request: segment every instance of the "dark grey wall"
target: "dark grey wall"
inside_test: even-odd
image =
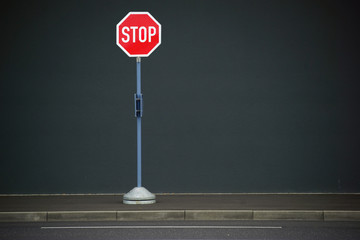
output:
[[[0,193],[89,193],[126,192],[136,185],[136,122],[133,116],[133,94],[135,90],[135,59],[128,57],[115,43],[115,25],[130,11],[148,11],[163,25],[162,44],[151,56],[142,60],[142,73],[144,100],[143,135],[143,183],[152,192],[360,192],[359,163],[360,156],[359,63],[359,50],[358,17],[354,3],[343,1],[190,1],[30,1],[14,2],[2,9],[1,33],[0,98]]]

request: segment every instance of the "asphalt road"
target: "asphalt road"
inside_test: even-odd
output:
[[[223,221],[219,222],[213,221],[179,221],[175,222],[164,221],[160,222],[106,222],[40,223],[0,223],[0,240],[34,239],[38,240],[47,239],[57,240],[58,239],[75,240],[88,239],[86,240],[105,239],[167,239],[274,239],[312,239],[336,240],[343,239],[360,239],[360,222],[324,222],[282,221]]]

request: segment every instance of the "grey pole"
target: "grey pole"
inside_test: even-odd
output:
[[[142,165],[141,138],[141,121],[143,109],[143,97],[141,93],[141,58],[137,56],[136,61],[137,83],[137,90],[134,96],[135,104],[135,116],[137,119],[137,187],[133,188],[131,191],[124,195],[123,199],[123,203],[128,204],[151,204],[156,202],[155,195],[148,191],[146,188],[142,187]]]
[[[137,187],[141,187],[142,185],[141,177],[142,173],[142,168],[141,163],[142,165],[142,158],[141,160],[142,155],[141,138],[141,126],[142,108],[142,104],[141,83],[141,58],[137,56],[136,60],[137,72],[137,84],[136,101],[135,103],[136,105],[137,128]]]

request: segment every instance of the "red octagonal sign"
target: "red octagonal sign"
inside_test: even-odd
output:
[[[116,42],[119,47],[130,57],[146,57],[150,55],[161,43],[161,25],[152,17],[150,13],[146,12],[130,12],[116,25]]]

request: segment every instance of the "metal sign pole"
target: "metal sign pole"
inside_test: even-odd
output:
[[[142,104],[141,83],[141,58],[137,56],[136,60],[137,78],[137,85],[136,100],[135,105],[136,103],[136,112],[135,114],[137,118],[137,187],[141,187],[142,184],[141,179],[141,173],[142,175],[141,169],[141,165],[142,161],[141,157],[141,126],[142,108]]]
[[[142,167],[141,130],[141,121],[143,109],[143,97],[141,91],[141,58],[137,56],[136,61],[137,88],[136,94],[134,95],[135,105],[135,116],[137,119],[137,187],[136,187],[126,194],[124,196],[122,201],[126,204],[151,204],[156,202],[156,198],[155,195],[148,191],[146,188],[142,187]]]

